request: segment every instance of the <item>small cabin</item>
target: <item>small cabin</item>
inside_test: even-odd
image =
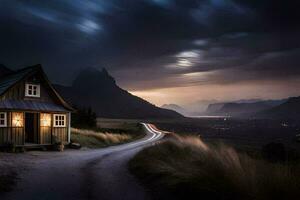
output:
[[[51,84],[43,70],[41,65],[37,65],[35,66],[27,67],[0,77],[0,146],[11,144],[17,146],[50,145],[59,142],[61,142],[65,144],[70,142],[70,133],[71,113],[74,109],[64,101]]]

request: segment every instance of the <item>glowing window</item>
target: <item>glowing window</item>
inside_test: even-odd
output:
[[[66,115],[64,114],[54,114],[54,122],[53,126],[56,127],[66,127]]]
[[[30,97],[40,97],[40,85],[38,84],[26,84],[25,87],[25,96]]]
[[[0,127],[6,127],[7,125],[7,113],[5,112],[0,112]]]
[[[15,112],[13,112],[12,115],[12,126],[15,127],[23,127],[24,121],[23,117],[23,113]]]
[[[43,113],[41,113],[40,118],[40,126],[45,127],[50,127],[51,125],[51,114]]]

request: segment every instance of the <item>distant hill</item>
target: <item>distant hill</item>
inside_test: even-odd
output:
[[[236,116],[247,115],[251,114],[264,110],[271,108],[272,106],[263,102],[257,102],[255,103],[225,103],[222,107],[218,112],[220,114],[232,116]]]
[[[241,107],[242,104],[255,103],[262,101],[264,100],[258,99],[242,99],[240,100],[228,102],[220,102],[209,104],[206,110],[206,113],[209,114],[209,113],[213,113],[217,114],[222,112],[222,109],[225,105],[224,111],[227,112],[231,112],[230,110],[231,107],[233,110],[232,112],[237,112],[238,110],[238,108],[234,108],[235,106],[237,107]]]
[[[3,76],[4,76],[12,72],[14,72],[5,66],[6,65],[0,64],[0,65],[0,77]]]
[[[292,97],[290,98],[285,102],[270,109],[260,112],[255,115],[255,117],[260,118],[280,119],[293,119],[300,120],[300,96],[298,97]]]
[[[259,102],[264,100],[260,99],[242,99],[240,100],[234,101],[231,103],[254,103]]]
[[[283,103],[287,100],[285,99],[281,99],[283,100],[256,100],[258,101],[252,100],[242,100],[233,102],[223,103],[212,104],[208,106],[208,108],[206,112],[207,114],[216,115],[225,115],[237,117],[246,117],[262,111],[270,109]]]
[[[176,104],[165,104],[161,106],[161,108],[175,111],[179,113],[184,115],[186,114],[186,110],[182,107]]]
[[[222,107],[223,107],[225,103],[216,103],[208,105],[207,110],[206,108],[206,113],[209,114],[215,114],[219,112]]]
[[[205,112],[210,104],[214,104],[218,102],[217,100],[211,99],[209,100],[198,100],[194,102],[191,102],[182,106],[185,110],[187,114],[187,115],[192,116],[198,116],[205,115]]]
[[[58,92],[69,102],[74,105],[85,107],[89,106],[96,112],[99,117],[114,118],[140,118],[144,119],[157,118],[179,118],[184,117],[175,111],[160,108],[138,97],[131,94],[117,85],[115,79],[104,69],[101,71],[93,68],[89,68],[82,71],[73,82],[72,86],[68,87],[59,85],[54,85]]]

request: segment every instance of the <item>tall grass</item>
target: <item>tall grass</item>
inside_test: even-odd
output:
[[[184,137],[176,136],[155,146],[150,147],[138,153],[130,163],[130,170],[140,178],[142,182],[150,186],[155,192],[155,197],[159,198],[158,193],[166,193],[174,199],[267,199],[300,199],[300,171],[299,166],[290,166],[282,164],[272,164],[264,161],[251,158],[245,154],[239,153],[234,149],[223,144],[211,146],[204,143],[200,138],[193,136]]]
[[[133,135],[126,134],[106,133],[97,132],[92,130],[86,130],[82,129],[72,128],[71,130],[72,136],[71,134],[71,139],[75,142],[81,143],[84,146],[91,147],[93,147],[91,148],[111,145],[118,144],[130,141],[134,139]]]

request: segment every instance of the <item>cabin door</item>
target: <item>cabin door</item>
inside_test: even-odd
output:
[[[38,113],[25,113],[25,142],[28,143],[38,143]]]

